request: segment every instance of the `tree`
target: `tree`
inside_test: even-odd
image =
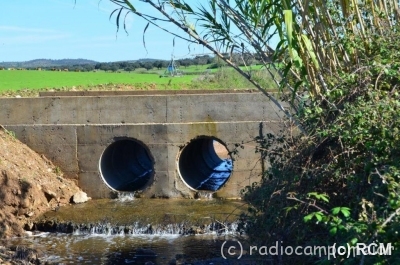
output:
[[[244,51],[248,52],[251,45],[248,47],[243,43],[244,39],[240,37],[235,39],[230,36],[232,34],[230,26],[231,23],[238,23],[239,29],[249,36],[247,30],[240,25],[244,23],[248,28],[253,26],[238,18],[238,13],[234,12],[233,5],[223,1],[212,0],[208,1],[209,5],[209,9],[202,6],[196,10],[184,1],[178,0],[165,1],[159,2],[150,0],[145,2],[161,15],[156,17],[137,10],[130,0],[109,0],[120,7],[115,9],[112,14],[116,14],[117,28],[122,24],[120,20],[123,19],[122,12],[130,12],[148,21],[144,33],[150,24],[168,32],[169,32],[164,26],[165,21],[171,22],[177,26],[182,30],[182,34],[171,33],[174,36],[185,40],[191,43],[200,43],[211,51],[244,76],[277,105],[290,119],[293,115],[286,109],[283,106],[278,99],[261,86],[251,77],[251,73],[243,70],[222,55],[220,50],[213,47],[211,43],[221,40],[218,44],[227,51]],[[198,20],[203,23],[201,26],[207,33],[202,36],[213,36],[214,40],[206,37],[201,37],[196,29],[190,19]],[[265,54],[264,48],[268,47],[267,52],[269,53],[273,51],[269,46],[262,47],[257,43],[258,52]],[[243,6],[247,1],[235,0],[236,4]],[[177,12],[167,12],[165,8],[173,9]],[[247,44],[251,44],[251,40],[248,38]],[[227,24],[220,24],[220,18],[223,23],[227,22]],[[249,14],[244,14],[245,18]],[[266,19],[264,14],[263,21]],[[300,124],[297,125],[301,128]],[[272,27],[272,25],[267,26]]]
[[[127,62],[120,62],[119,64],[119,68],[122,69],[126,68],[127,67],[129,63]]]
[[[208,60],[209,56],[196,56],[194,59],[196,65],[204,65],[208,63]],[[210,61],[211,64],[212,60],[212,58]]]
[[[110,69],[110,64],[108,63],[98,63],[95,65],[95,69],[98,70],[109,71]]]
[[[118,64],[112,63],[109,68],[109,70],[111,70],[113,72],[117,72],[119,69],[119,65]]]
[[[342,43],[343,37],[351,36],[361,38],[365,46],[371,45],[371,34],[384,34],[388,28],[392,28],[399,18],[400,14],[397,1],[393,0],[362,1],[356,5],[351,1],[330,1],[320,0],[308,1],[310,7],[304,8],[303,1],[243,0],[209,0],[206,5],[195,6],[184,0],[155,1],[147,0],[143,2],[154,9],[159,15],[148,14],[142,10],[137,10],[132,1],[126,0],[109,0],[119,6],[112,14],[116,14],[117,26],[122,25],[122,12],[130,12],[148,21],[144,33],[150,24],[157,27],[191,43],[200,43],[245,77],[258,89],[274,102],[288,117],[292,118],[292,113],[283,107],[278,100],[254,79],[250,70],[243,70],[228,57],[223,56],[223,52],[230,54],[252,54],[260,60],[282,91],[291,93],[293,110],[298,111],[298,103],[302,101],[301,93],[306,92],[314,98],[323,98],[325,93],[329,93],[327,85],[332,76],[340,69],[351,69],[351,65],[357,62],[358,50],[347,47],[352,43]],[[181,29],[181,33],[171,33],[165,26],[165,21],[171,22]],[[278,41],[277,47],[271,47],[270,42],[275,37]],[[276,72],[281,73],[277,78]]]
[[[398,45],[400,12],[398,0],[323,1],[275,0],[210,0],[197,7],[184,0],[156,1],[146,0],[146,4],[158,12],[159,16],[144,13],[127,0],[109,0],[120,6],[115,11],[117,21],[123,18],[121,12],[131,12],[148,21],[144,33],[150,24],[166,31],[165,21],[171,22],[182,30],[182,34],[172,33],[176,37],[195,43],[199,43],[211,51],[221,60],[247,78],[252,84],[269,98],[290,118],[294,120],[303,133],[302,138],[276,138],[272,135],[258,138],[257,142],[262,148],[256,150],[265,157],[269,156],[271,166],[263,177],[261,184],[250,187],[246,199],[251,203],[254,215],[248,227],[258,239],[279,241],[286,237],[285,242],[310,244],[314,243],[338,242],[343,245],[348,244],[378,242],[395,242],[398,250],[400,236],[394,232],[399,230],[400,198],[400,146],[398,134],[400,109],[398,86],[400,82]],[[247,61],[252,57],[260,61],[282,91],[288,94],[292,109],[285,109],[252,72]],[[373,264],[395,263],[397,256],[388,261],[383,257],[374,257]],[[310,239],[310,235],[317,235],[323,239]],[[237,65],[244,60],[244,70]],[[278,40],[276,45],[269,45],[273,39]],[[359,263],[366,263],[363,255]],[[259,231],[267,231],[263,237]],[[275,237],[267,233],[274,231]],[[273,146],[272,152],[265,152]],[[240,57],[234,61],[234,55]]]
[[[93,71],[95,68],[96,67],[91,64],[86,64],[84,65],[83,66],[84,70],[88,72]]]
[[[140,62],[137,61],[133,63],[132,66],[134,69],[142,68],[141,67],[141,66]]]
[[[149,62],[144,62],[142,66],[144,68],[147,70],[151,70],[153,67],[153,66],[152,62],[148,61]]]
[[[189,63],[191,63],[189,59],[183,59],[176,61],[178,64],[186,68],[191,64]]]
[[[128,65],[124,68],[124,72],[125,71],[130,73],[131,71],[135,71],[134,70],[133,66],[129,65]]]
[[[161,67],[157,67],[160,65],[160,61],[154,61],[153,64],[153,68],[161,69]]]

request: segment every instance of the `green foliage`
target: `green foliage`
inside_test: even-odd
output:
[[[265,245],[273,244],[277,240],[284,240],[286,245],[340,245],[362,243],[368,244],[373,242],[390,243],[395,247],[391,256],[373,256],[339,257],[333,262],[339,264],[398,264],[400,257],[400,104],[400,96],[398,89],[400,82],[400,53],[398,49],[400,42],[400,34],[396,30],[383,37],[379,35],[370,35],[375,40],[373,45],[365,47],[361,38],[352,38],[352,47],[359,49],[357,63],[352,66],[350,71],[339,71],[328,79],[327,91],[322,98],[312,100],[305,94],[299,107],[298,116],[310,133],[296,137],[267,135],[262,139],[257,139],[261,150],[266,150],[271,166],[265,174],[261,183],[247,188],[243,195],[252,207],[251,214],[247,216],[247,231],[251,239]],[[297,257],[296,263],[327,262],[326,257]]]
[[[57,166],[53,168],[52,172],[56,174],[58,176],[62,176],[63,173],[62,172],[61,168],[58,166]]]
[[[228,67],[221,67],[217,71],[202,75],[198,77],[192,81],[194,85],[201,87],[211,87],[219,89],[231,89],[252,88],[252,84],[248,80],[232,69]],[[278,89],[277,85],[274,82],[269,76],[264,69],[254,70],[250,70],[253,74],[255,79],[259,80],[260,83],[262,83],[266,90],[271,91],[275,90],[276,92]]]
[[[7,135],[14,139],[16,138],[15,132],[13,131],[5,130],[7,131],[5,131]]]
[[[255,183],[244,191],[245,198],[250,204],[250,214],[247,218],[247,231],[251,239],[263,245],[273,245],[276,240],[284,240],[286,245],[323,245],[380,242],[393,243],[397,250],[394,256],[367,257],[370,264],[398,263],[400,238],[396,232],[399,228],[399,191],[400,157],[398,132],[400,127],[399,95],[397,91],[399,83],[399,9],[397,0],[357,1],[310,1],[234,0],[230,1],[214,0],[207,1],[207,5],[196,8],[184,0],[158,1],[144,1],[160,13],[160,17],[144,16],[125,1],[109,0],[162,29],[166,19],[182,29],[182,35],[172,34],[193,43],[202,44],[242,75],[273,102],[293,121],[304,134],[297,137],[291,135],[275,136],[270,134],[256,139],[262,157],[267,157],[271,165],[259,185]],[[258,81],[251,71],[244,71],[232,60],[232,54],[252,54],[263,64],[273,80],[279,84],[296,113],[295,117],[278,102],[274,95],[268,92],[262,78]],[[365,257],[349,259],[340,256],[334,263],[364,263]],[[309,257],[297,257],[295,264],[326,260]],[[269,43],[272,38],[278,39],[277,47],[272,48]],[[280,76],[276,77],[272,69],[279,71]],[[166,13],[167,8],[172,8],[174,12]]]

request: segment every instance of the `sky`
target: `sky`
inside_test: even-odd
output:
[[[126,19],[126,25],[129,36],[121,27],[118,33],[115,18],[109,19],[110,14],[117,6],[107,0],[75,0],[59,0],[0,0],[0,62],[14,62],[27,61],[35,59],[75,59],[80,58],[103,62],[134,60],[143,58],[170,59],[172,54],[176,59],[189,57],[199,54],[210,53],[199,45],[191,46],[189,51],[187,41],[175,39],[175,48],[173,44],[173,36],[151,26],[146,30],[145,39],[147,51],[143,45],[143,32],[147,23],[139,17],[129,14]],[[149,12],[152,8],[139,1],[134,1],[137,9],[143,12]],[[177,28],[171,25],[165,25],[169,30],[178,32]]]

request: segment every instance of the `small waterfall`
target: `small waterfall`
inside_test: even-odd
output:
[[[198,200],[186,200],[149,199],[137,198],[134,193],[120,192],[118,199],[93,201],[83,205],[72,205],[61,208],[57,211],[48,212],[34,224],[33,230],[51,232],[72,233],[78,235],[148,235],[194,235],[198,234],[233,235],[243,232],[239,228],[241,211],[246,209],[245,205],[239,202],[219,200],[213,197],[213,191],[199,191],[197,195]]]
[[[132,201],[135,199],[135,192],[118,192],[117,199],[117,201],[121,202],[125,202]]]
[[[224,242],[238,238],[243,234],[242,213],[246,211],[247,207],[244,202],[240,201],[221,200],[213,197],[213,191],[199,191],[198,200],[180,199],[150,199],[140,198],[139,193],[125,192],[120,192],[117,199],[103,200],[92,200],[84,204],[63,206],[56,211],[51,211],[38,218],[31,229],[46,232],[44,238],[35,232],[31,232],[34,236],[25,238],[26,242],[42,248],[49,252],[48,260],[60,264],[81,264],[85,263],[98,264],[126,264],[130,263],[139,264],[195,264],[211,264],[215,256],[220,257],[221,246]],[[152,256],[143,256],[149,252],[143,250],[151,250]],[[205,259],[206,263],[191,263]],[[16,241],[14,245],[22,245]]]
[[[108,236],[115,235],[187,235],[204,234],[227,235],[234,235],[240,233],[237,222],[227,223],[216,221],[212,221],[211,223],[198,225],[199,224],[193,224],[189,222],[176,223],[160,224],[149,224],[137,222],[130,225],[114,225],[108,222],[100,222],[96,224],[85,224],[61,223],[54,225],[51,230],[43,226],[39,226],[38,228],[43,231],[59,232],[64,233],[71,233],[74,235],[104,235]]]
[[[197,191],[196,195],[196,199],[205,199],[209,200],[213,199],[213,196],[214,192],[210,191],[206,191],[200,190],[198,191]]]

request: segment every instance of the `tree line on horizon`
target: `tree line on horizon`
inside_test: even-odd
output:
[[[152,59],[140,59],[136,61],[101,62],[82,59],[66,59],[60,60],[39,59],[26,62],[6,62],[0,63],[0,70],[12,69],[37,70],[39,67],[41,70],[58,71],[71,71],[88,72],[97,70],[110,72],[125,71],[130,72],[139,69],[145,69],[147,70],[156,69],[160,70],[168,67],[171,61],[170,60]],[[186,58],[174,60],[175,65],[179,67],[186,68],[190,66],[199,66],[210,65],[209,68],[217,68],[225,64],[224,62],[213,56],[207,55],[200,55],[192,58]],[[225,55],[231,57],[241,65],[250,65],[259,63],[259,60],[251,54],[227,54]]]
[[[11,69],[37,70],[39,68],[42,70],[57,70],[64,71],[62,70],[75,71],[91,71],[98,70],[115,72],[120,70],[129,71],[129,72],[139,68],[143,68],[147,70],[155,68],[159,69],[166,68],[170,62],[169,60],[153,59],[141,59],[134,61],[101,62],[83,59],[63,59],[59,60],[43,59],[34,60],[23,62],[4,62],[0,63],[0,70]],[[206,55],[202,56],[197,56],[193,58],[187,58],[176,60],[175,63],[178,66],[187,67],[193,65],[203,65],[213,63],[213,57]]]

